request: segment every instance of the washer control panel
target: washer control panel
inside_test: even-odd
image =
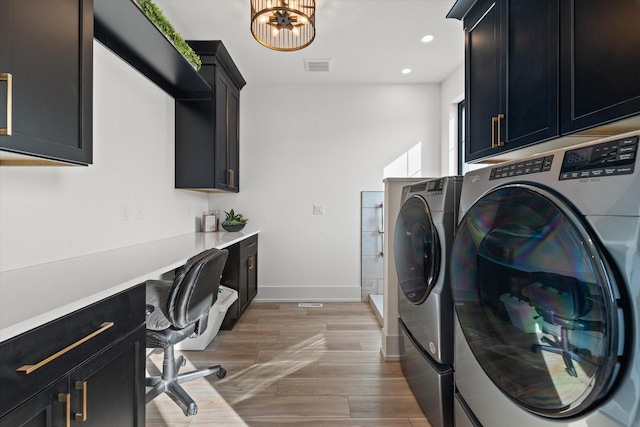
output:
[[[444,179],[436,179],[428,181],[422,182],[410,186],[410,193],[421,192],[427,191],[427,195],[441,195],[443,191],[444,185]]]
[[[490,180],[526,175],[534,173],[550,171],[553,160],[553,154],[548,156],[545,156],[527,160],[503,166],[499,166],[491,169],[489,180]]]
[[[639,136],[635,135],[630,137],[596,144],[573,150],[569,150],[565,152],[561,169],[559,179],[564,180],[578,179],[630,174],[634,172],[635,162],[637,157]]]

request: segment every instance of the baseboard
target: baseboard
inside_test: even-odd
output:
[[[255,301],[301,302],[361,302],[361,286],[339,287],[335,286],[331,287],[321,287],[317,286],[313,287],[274,287],[262,286],[258,288],[258,293],[254,300]]]

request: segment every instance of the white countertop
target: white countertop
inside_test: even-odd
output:
[[[222,249],[258,233],[260,230],[245,230],[238,232],[194,233],[63,260],[8,271],[0,273],[0,343],[22,333],[141,283],[148,279],[153,279],[184,264],[190,257],[200,252],[214,247]]]

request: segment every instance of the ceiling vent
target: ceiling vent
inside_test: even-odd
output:
[[[308,72],[331,72],[331,58],[326,58],[324,59],[304,59],[305,69]]]

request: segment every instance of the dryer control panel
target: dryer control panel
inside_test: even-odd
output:
[[[533,173],[546,172],[550,170],[553,162],[553,155],[549,155],[518,162],[503,166],[496,167],[491,169],[489,180],[532,174]]]
[[[635,135],[630,137],[601,143],[588,146],[565,152],[559,178],[561,180],[567,180],[600,177],[629,174],[634,173],[635,161],[637,156],[639,136]]]

